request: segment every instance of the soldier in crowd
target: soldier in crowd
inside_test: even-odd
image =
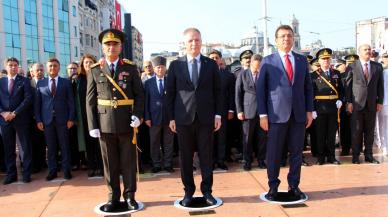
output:
[[[336,132],[338,127],[339,111],[342,105],[343,97],[343,88],[339,71],[330,68],[332,50],[328,48],[323,48],[317,52],[316,56],[320,64],[320,69],[313,72],[311,75],[314,93],[314,108],[313,115],[317,140],[316,139],[317,147],[317,164],[322,165],[325,163],[325,157],[327,157],[327,163],[336,164],[341,164],[335,157],[335,142]]]
[[[31,150],[30,131],[29,127],[31,119],[30,116],[30,108],[32,101],[32,96],[30,83],[28,79],[18,74],[19,61],[13,57],[9,57],[4,62],[4,66],[7,72],[7,76],[0,78],[1,89],[0,94],[0,122],[3,144],[4,144],[5,162],[7,174],[3,184],[6,185],[17,181],[16,154],[16,134],[18,134],[21,149],[19,151],[21,162],[23,162],[23,166],[22,173],[23,177],[22,181],[25,183],[31,182]]]
[[[99,34],[99,38],[106,61],[104,65],[96,64],[92,66],[91,73],[87,73],[86,109],[89,129],[89,133],[92,137],[100,139],[101,150],[104,167],[104,178],[109,190],[108,198],[108,202],[103,206],[103,210],[107,212],[114,212],[119,209],[121,193],[120,184],[120,175],[122,175],[124,187],[122,194],[129,210],[134,210],[138,209],[138,204],[135,199],[135,194],[137,187],[136,179],[137,161],[136,132],[144,113],[144,92],[139,74],[134,64],[119,58],[125,38],[125,34],[119,30],[113,29],[108,29],[103,31]]]
[[[340,155],[342,156],[346,156],[350,154],[351,144],[351,115],[347,110],[346,106],[342,106],[340,112],[340,133],[339,131],[340,137],[341,152]],[[345,87],[346,70],[347,67],[359,58],[358,55],[354,54],[350,54],[344,57],[345,61],[345,72],[341,72],[344,70],[342,65],[340,65],[338,69],[340,69],[341,74],[341,78],[343,86]]]
[[[208,57],[214,60],[218,65],[220,70],[221,86],[222,97],[221,116],[221,120],[222,124],[220,130],[215,133],[214,146],[214,159],[213,157],[214,164],[214,168],[218,167],[223,170],[227,170],[228,168],[225,162],[226,153],[231,153],[226,149],[231,148],[226,144],[228,143],[227,136],[228,122],[233,119],[234,115],[235,105],[234,99],[235,93],[235,78],[233,74],[229,71],[222,67],[223,64],[221,52],[217,50],[213,50],[209,53]]]
[[[248,69],[250,65],[251,55],[252,57],[253,53],[251,50],[246,50],[242,52],[239,57],[241,65],[241,67],[237,67],[233,72],[233,73],[237,79],[239,73],[240,73],[244,70]]]

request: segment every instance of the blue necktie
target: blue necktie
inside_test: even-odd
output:
[[[159,91],[162,96],[164,92],[163,80],[161,79],[159,79]]]

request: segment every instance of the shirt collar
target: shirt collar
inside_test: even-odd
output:
[[[190,62],[195,58],[199,64],[200,60],[200,54],[199,54],[195,57],[193,57],[189,55],[187,55],[187,59],[189,63]]]
[[[57,76],[53,78],[49,76],[48,78],[50,82],[52,80],[50,79],[55,79],[55,81],[58,81],[58,76],[59,78],[58,74]]]
[[[293,55],[291,50],[287,53],[284,52],[279,50],[278,51],[279,54],[282,58],[287,54],[290,56],[288,57],[293,57]]]
[[[115,68],[116,68],[117,64],[119,60],[119,58],[118,58],[113,62],[110,62],[110,61],[106,59],[106,63],[108,64],[108,69],[112,63],[113,63]]]
[[[361,64],[364,68],[366,62],[368,65],[369,68],[370,64],[370,60],[366,61],[367,62],[364,61],[360,59]]]
[[[11,79],[15,80],[17,76],[17,74],[16,74],[12,77],[11,77],[7,75],[9,81]]]

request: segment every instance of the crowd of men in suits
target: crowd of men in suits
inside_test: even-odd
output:
[[[261,119],[257,94],[259,75],[263,57],[248,50],[242,52],[240,56],[241,67],[232,70],[223,63],[221,51],[213,50],[207,56],[213,60],[198,58],[198,67],[189,66],[183,59],[174,61],[167,70],[166,58],[158,56],[144,62],[144,71],[141,75],[144,94],[144,121],[139,130],[139,146],[143,151],[140,158],[140,165],[150,163],[152,167],[151,172],[156,173],[161,171],[174,172],[173,157],[180,149],[181,167],[190,168],[182,171],[186,193],[193,195],[195,188],[190,177],[193,167],[193,160],[189,157],[195,152],[199,152],[204,183],[203,192],[208,193],[212,182],[211,169],[228,170],[227,162],[240,161],[244,170],[249,171],[257,158],[257,167],[263,169],[267,168],[268,142],[268,132],[260,126]],[[86,76],[81,86],[73,77],[79,70],[78,63],[73,63],[68,66],[69,78],[61,78],[58,74],[60,70],[60,62],[54,57],[46,62],[47,77],[43,77],[45,69],[43,64],[33,64],[30,69],[31,80],[18,74],[19,62],[16,58],[9,58],[4,61],[6,73],[1,79],[0,104],[1,116],[0,120],[2,141],[1,150],[1,169],[6,170],[7,174],[4,185],[17,181],[16,144],[18,144],[20,159],[22,163],[22,181],[26,183],[31,182],[31,173],[48,166],[47,180],[55,179],[61,162],[65,180],[72,178],[71,170],[86,165],[94,169],[88,172],[90,176],[103,175],[101,152],[98,141],[90,135],[87,120],[81,124],[77,117],[86,115],[86,110],[80,101],[86,99]],[[358,49],[358,55],[349,55],[332,66],[332,50],[328,48],[321,49],[314,56],[307,56],[313,92],[313,123],[307,130],[305,143],[309,145],[318,165],[342,163],[335,157],[336,135],[338,131],[343,156],[352,154],[352,163],[359,164],[360,153],[364,152],[365,162],[380,163],[373,156],[373,146],[375,134],[376,113],[382,111],[387,102],[384,98],[384,82],[383,65],[373,60],[372,51],[370,45],[361,45]],[[215,133],[213,151],[190,144],[198,140],[201,145],[212,140],[213,127],[208,125],[212,119],[207,112],[209,104],[214,103],[218,120],[222,123]],[[218,68],[209,72],[209,78],[198,77],[193,70],[202,73],[202,66]],[[168,91],[185,99],[197,98],[197,102],[188,101],[182,102],[175,98],[167,97]],[[286,165],[289,150],[284,149],[279,160],[282,166]],[[85,136],[86,149],[80,149],[76,138],[81,135]],[[383,149],[386,155],[385,131],[378,130]],[[183,69],[188,69],[191,82],[186,84],[185,77],[178,72]],[[383,115],[378,121],[378,129],[386,126]],[[388,54],[383,54],[382,59],[385,69],[388,65]],[[204,108],[194,108],[197,112],[187,110],[190,103]],[[186,148],[182,150],[182,143],[195,148]],[[186,123],[195,121],[192,127],[186,127]],[[80,85],[83,93],[80,97],[76,92],[80,91]],[[170,122],[171,117],[176,121],[173,126]],[[186,92],[192,88],[197,92]],[[210,170],[204,164],[213,166]],[[218,75],[212,75],[213,71],[217,71]],[[87,164],[88,159],[95,163]],[[209,96],[209,87],[213,91]],[[217,100],[208,101],[208,97]],[[281,101],[277,106],[282,107]],[[95,58],[91,64],[96,63]]]

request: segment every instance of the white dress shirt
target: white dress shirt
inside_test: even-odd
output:
[[[192,69],[193,59],[195,58],[197,61],[198,73],[198,77],[199,79],[200,71],[200,66],[201,68],[200,59],[200,54],[195,57],[192,57],[188,55],[187,56],[187,60],[188,68],[191,81],[192,79]]]
[[[52,86],[52,79],[54,78],[48,77],[48,81],[49,83],[48,84],[50,92],[52,92],[51,88]],[[58,87],[58,76],[59,78],[58,74],[54,79],[55,79],[55,86]]]
[[[14,81],[14,83],[17,75],[16,73],[13,77],[6,76],[8,77],[8,91],[10,88],[10,80],[13,79]]]

